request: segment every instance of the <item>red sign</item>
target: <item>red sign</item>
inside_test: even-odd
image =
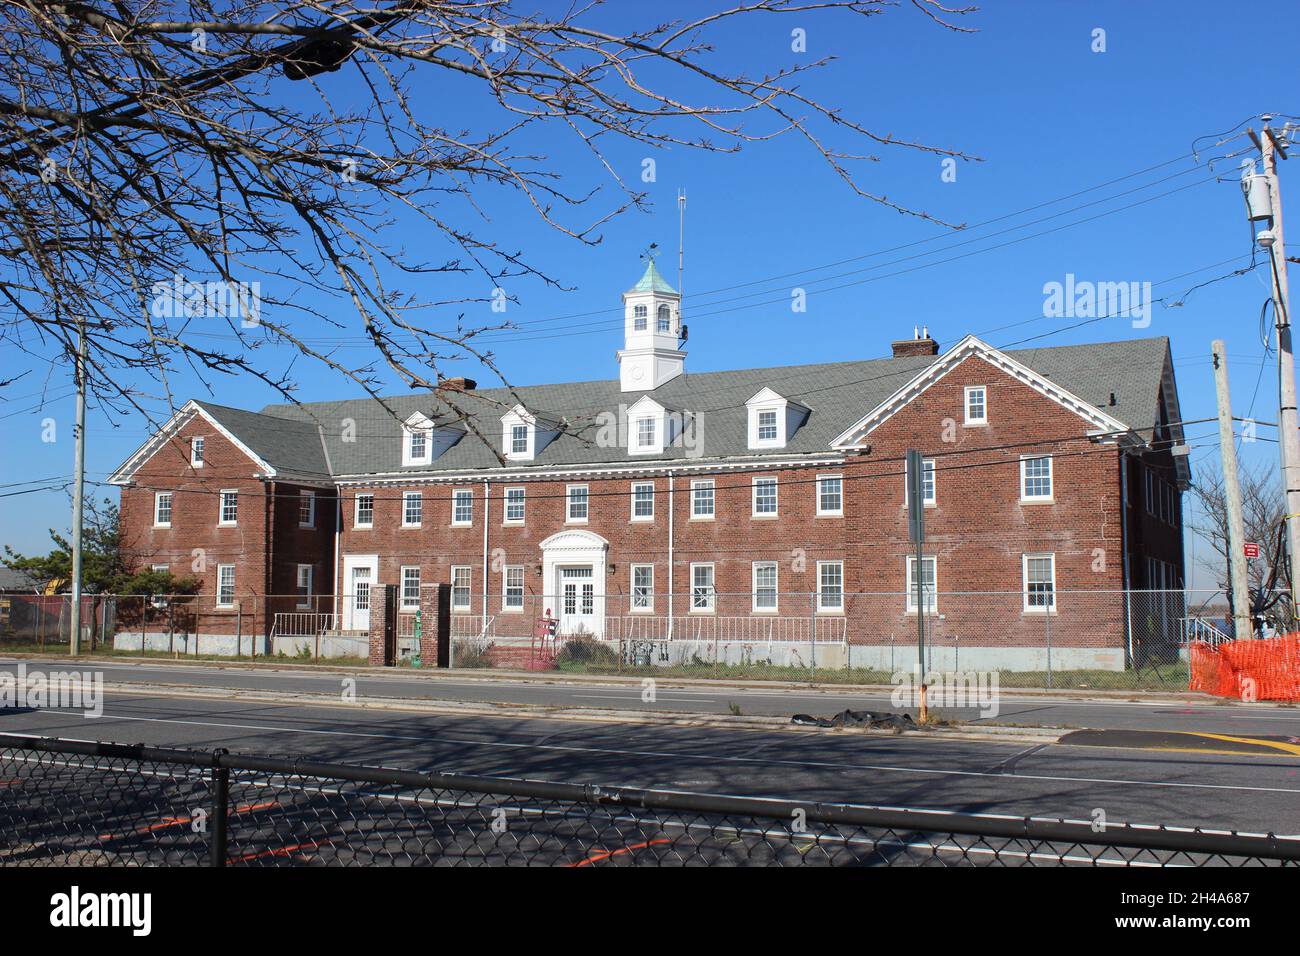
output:
[[[1256,543],[1248,543],[1243,543],[1243,552],[1245,557],[1250,558],[1258,558],[1260,555],[1260,545]]]

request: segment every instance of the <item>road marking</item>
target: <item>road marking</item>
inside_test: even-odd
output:
[[[640,700],[639,693],[630,695],[568,695],[575,699],[608,699],[634,703]],[[664,701],[668,702],[679,701],[686,701],[704,703],[715,703],[716,699],[698,698],[678,698],[657,696],[654,702]]]
[[[571,746],[554,744],[517,743],[439,736],[439,741],[475,746],[522,750],[540,750],[577,753],[761,765],[775,765],[838,770],[859,770],[941,777],[945,776],[987,778],[1006,780],[1127,785],[1175,789],[1300,794],[1300,789],[1241,785],[1226,785],[1036,774],[1018,774],[1012,777],[986,771],[971,771],[820,761],[765,759],[719,754],[701,754]],[[383,740],[429,742],[429,736],[315,729],[111,714],[105,712],[98,720],[110,719],[232,729]],[[41,709],[30,713],[73,716],[83,716],[81,711],[65,711]]]

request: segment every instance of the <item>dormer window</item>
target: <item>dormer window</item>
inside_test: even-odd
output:
[[[519,404],[502,416],[502,449],[505,459],[512,461],[532,461],[556,433],[548,427],[539,428],[537,417],[522,405]]]
[[[645,304],[634,305],[633,312],[633,327],[634,331],[643,331],[647,330],[648,308]]]
[[[403,466],[430,465],[432,458],[431,438],[433,426],[433,422],[421,413],[415,413],[404,422]]]
[[[642,416],[636,420],[636,442],[638,449],[650,449],[656,445],[657,424],[655,418],[648,416]]]
[[[671,312],[669,306],[665,304],[661,304],[658,308],[657,313],[657,331],[660,333],[669,333],[671,330]]]
[[[626,410],[626,439],[628,453],[634,455],[660,454],[676,437],[675,417],[669,415],[667,409],[646,395]]]
[[[790,439],[806,420],[810,413],[808,408],[785,398],[766,386],[746,402],[748,412],[747,445],[752,450],[784,448]]]
[[[511,441],[510,454],[518,456],[527,454],[528,450],[528,426],[523,424],[511,425]]]

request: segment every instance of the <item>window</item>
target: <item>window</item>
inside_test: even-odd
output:
[[[762,410],[757,413],[757,437],[759,442],[775,442],[778,438],[777,413],[775,410]]]
[[[818,476],[817,483],[817,515],[842,515],[843,511],[842,486],[842,478],[838,476]]]
[[[634,612],[653,612],[653,565],[645,564],[633,564],[631,568],[632,600],[630,609]]]
[[[155,527],[166,528],[171,527],[173,498],[173,492],[156,492],[155,497],[155,516],[154,523]]]
[[[936,558],[932,556],[921,556],[921,585],[925,612],[930,613],[937,611],[936,574]],[[916,576],[916,557],[909,557],[907,561],[906,588],[906,610],[912,614],[917,611]]]
[[[508,566],[504,568],[503,583],[503,610],[522,610],[524,605],[524,566]]]
[[[452,524],[462,526],[472,525],[473,517],[473,489],[455,489],[453,495]]]
[[[315,526],[315,491],[301,490],[299,496],[299,526],[310,528]]]
[[[217,565],[217,587],[216,604],[220,607],[230,607],[234,605],[235,599],[235,564]]]
[[[412,462],[419,462],[426,461],[428,456],[428,437],[426,432],[421,430],[410,432],[409,441],[409,457]]]
[[[936,468],[934,459],[922,459],[922,468],[923,506],[934,506],[937,500],[936,483]],[[910,507],[910,495],[907,487],[905,474],[905,501]]]
[[[359,528],[369,528],[373,526],[374,506],[374,494],[358,494],[355,499],[355,526]]]
[[[422,492],[404,492],[403,497],[403,519],[402,523],[404,527],[419,527],[422,522]]]
[[[713,519],[715,515],[715,484],[713,479],[703,479],[691,482],[691,498],[692,504],[691,517],[699,519]]]
[[[691,564],[691,612],[713,612],[715,605],[714,565],[710,563],[704,564]]]
[[[657,331],[660,333],[668,333],[671,329],[671,315],[669,306],[665,304],[661,304],[658,308],[657,313]]]
[[[753,516],[776,516],[778,512],[777,479],[773,477],[767,478],[754,478],[753,483],[753,505],[752,512]]]
[[[526,455],[528,451],[528,425],[518,424],[511,427],[511,453],[515,455]]]
[[[636,521],[652,521],[654,517],[654,484],[650,482],[639,483],[632,483],[632,505],[631,520]]]
[[[202,437],[195,437],[191,439],[191,465],[196,468],[203,467],[205,460],[204,456],[205,448],[205,439]]]
[[[843,563],[838,561],[817,562],[817,611],[842,611],[844,606],[843,589]]]
[[[471,608],[471,575],[472,569],[468,566],[457,566],[451,568],[451,602],[453,610],[465,611]]]
[[[775,612],[778,606],[777,591],[777,564],[773,562],[753,562],[752,567],[752,576],[753,588],[752,609],[756,612]]]
[[[237,511],[238,493],[234,490],[222,490],[220,494],[219,525],[232,526],[237,524]]]
[[[638,418],[636,424],[636,439],[638,448],[653,448],[656,444],[656,421],[654,417],[644,416]]]
[[[1055,611],[1054,553],[1024,554],[1023,559],[1024,611],[1045,613]]]
[[[965,425],[982,425],[987,423],[987,392],[985,386],[972,386],[964,388],[965,404]]]
[[[156,608],[166,608],[169,602],[167,596],[159,594],[151,596],[150,604]],[[160,573],[169,573],[169,564],[153,564],[150,570]]]
[[[1051,500],[1053,495],[1052,480],[1052,457],[1022,457],[1021,462],[1021,501],[1038,501]]]
[[[312,605],[313,566],[309,564],[298,564],[296,572],[296,585],[298,597],[297,607],[301,609],[309,609]]]
[[[401,610],[418,610],[420,606],[421,572],[419,566],[402,566],[401,571]]]
[[[523,524],[525,520],[525,488],[520,487],[506,488],[504,493],[505,499],[504,522],[508,524]]]
[[[566,520],[570,522],[578,522],[585,523],[588,519],[588,485],[569,485],[566,489]]]
[[[634,331],[645,331],[647,327],[648,310],[647,306],[642,304],[633,306],[633,315],[634,321],[633,325]]]

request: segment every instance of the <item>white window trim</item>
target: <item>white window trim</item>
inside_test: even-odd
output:
[[[503,488],[503,497],[502,524],[506,526],[522,526],[526,524],[527,504],[526,486],[511,486]],[[509,495],[513,491],[522,492],[522,499],[524,510],[524,518],[513,519],[509,517],[510,502]],[[567,512],[567,493],[566,495],[566,514]]]
[[[473,523],[473,488],[453,488],[451,499],[451,516],[450,527],[472,527]],[[456,517],[458,498],[467,494],[469,496],[470,504],[470,518],[467,520],[458,520]]]
[[[661,416],[653,414],[646,414],[642,413],[635,416],[632,420],[632,425],[630,437],[630,454],[653,454],[662,451],[662,442],[660,434],[662,423]],[[651,426],[651,441],[647,444],[643,444],[641,440],[641,426],[642,422],[649,422]]]
[[[421,568],[417,565],[402,565],[399,570],[399,611],[415,611],[420,609],[420,588],[422,584]],[[409,603],[406,595],[406,577],[408,571],[415,571],[417,583],[415,599]]]
[[[651,481],[636,481],[630,483],[630,521],[636,523],[653,523],[655,519],[655,483]],[[637,498],[636,494],[638,487],[649,486],[651,490],[650,502],[651,512],[648,516],[636,514]]]
[[[452,611],[459,612],[472,610],[473,589],[472,566],[462,566],[451,566],[449,579],[451,590],[450,598]],[[464,571],[469,580],[465,589],[467,597],[467,603],[460,605],[456,604],[456,580],[458,571]]]
[[[717,599],[717,591],[716,568],[713,562],[694,562],[689,564],[689,588],[687,596],[689,609],[688,613],[695,614],[704,614],[711,615],[716,613]],[[706,567],[712,569],[711,579],[712,581],[710,606],[706,608],[696,608],[694,600],[695,580],[695,568]]]
[[[844,561],[840,560],[816,561],[816,609],[818,613],[837,615],[843,615],[845,611],[845,594]],[[840,570],[839,607],[825,607],[823,600],[824,594],[823,587],[822,570],[823,566],[838,566]]]
[[[779,585],[779,564],[775,561],[751,561],[751,612],[757,614],[778,614],[780,594]],[[760,607],[758,603],[758,572],[761,567],[771,567],[774,572],[774,606],[769,608]]]
[[[983,385],[966,386],[963,391],[963,398],[964,406],[963,411],[964,425],[968,427],[977,426],[983,426],[988,424],[988,387]],[[983,403],[984,414],[982,418],[975,419],[970,417],[970,396],[972,391],[983,391]]]
[[[402,512],[401,519],[401,528],[418,528],[422,526],[423,510],[423,503],[422,492],[403,492],[401,502]],[[416,498],[420,499],[420,520],[412,523],[407,521],[407,502],[408,498]]]
[[[916,604],[916,582],[912,578],[912,563],[917,560],[916,555],[912,554],[905,557],[905,583],[906,587],[905,610],[906,614],[915,614],[919,612]],[[931,555],[923,554],[920,560],[922,569],[927,562],[932,564],[934,568],[933,581],[933,604],[926,607],[925,612],[929,614],[938,614],[938,596],[939,592],[938,581],[937,555]]]
[[[172,527],[172,523],[171,518],[174,517],[175,501],[174,492],[155,492],[154,499],[154,515],[153,528],[168,529]],[[168,519],[165,523],[159,520],[160,502],[165,495],[168,499]]]
[[[630,565],[629,576],[629,613],[638,614],[654,614],[656,596],[654,582],[654,565],[650,563],[635,563]],[[638,569],[650,569],[649,602],[649,607],[636,607],[636,573]]]
[[[201,468],[205,466],[206,444],[206,436],[195,436],[190,438],[190,446],[191,450],[190,461],[191,466],[195,468]],[[202,444],[204,457],[196,457],[197,447]]]
[[[502,568],[501,612],[508,614],[523,614],[525,610],[526,598],[526,574],[524,565],[507,565]],[[520,606],[512,606],[508,604],[509,584],[509,575],[512,570],[518,570],[520,574]]]
[[[747,401],[747,444],[749,449],[768,449],[785,447],[790,437],[788,425],[790,401],[769,387],[764,387]],[[759,415],[767,412],[776,412],[776,437],[771,439],[759,440]]]
[[[300,528],[315,528],[316,524],[316,492],[304,489],[299,491],[299,520],[298,524]],[[304,522],[301,517],[301,507],[304,499],[309,502],[308,520]]]
[[[310,609],[312,605],[312,599],[314,595],[314,566],[310,564],[297,564],[295,578],[295,589],[303,587],[301,583],[303,570],[307,570],[307,589],[306,594],[299,594],[296,608],[301,609]]]
[[[354,496],[354,529],[362,530],[373,528],[375,497],[373,493],[368,492],[363,495],[359,494]],[[371,521],[364,523],[361,522],[359,517],[360,513],[360,498],[368,495],[371,499]]]
[[[751,484],[751,518],[762,520],[774,519],[779,517],[779,481],[775,475],[762,475],[753,477]],[[759,513],[757,509],[757,490],[760,481],[766,482],[771,481],[776,489],[777,507],[776,511]]]
[[[1020,459],[1019,474],[1019,500],[1023,503],[1050,503],[1054,501],[1055,481],[1053,455],[1022,455]],[[1048,465],[1048,471],[1047,475],[1050,491],[1046,496],[1029,496],[1025,495],[1026,479],[1026,463],[1031,460],[1038,460],[1046,458]]]
[[[235,583],[237,580],[237,572],[235,564],[218,564],[216,571],[216,585],[215,606],[219,608],[230,608],[235,607],[237,600],[237,592],[235,589]],[[222,570],[226,568],[230,568],[232,585],[231,592],[231,598],[229,602],[222,602],[221,597]]]
[[[820,517],[842,517],[844,513],[843,509],[844,501],[844,482],[842,474],[818,474],[815,485],[816,505],[816,515]],[[822,482],[826,480],[840,480],[840,508],[835,510],[822,510]]]
[[[582,525],[589,523],[591,506],[589,485],[585,483],[578,483],[574,484],[566,484],[564,504],[565,510],[565,524]],[[571,492],[578,489],[582,489],[586,491],[585,499],[586,513],[585,517],[575,518],[571,516],[572,503],[570,499]]]
[[[1023,612],[1029,614],[1057,614],[1057,594],[1055,552],[1031,552],[1022,554],[1022,584]],[[1051,573],[1052,601],[1050,607],[1031,606],[1029,600],[1028,564],[1031,559],[1041,559],[1050,558]]]
[[[937,464],[935,458],[922,458],[922,471],[924,480],[924,473],[928,470],[931,474],[933,490],[932,496],[926,498],[923,502],[923,508],[937,508]],[[908,486],[906,474],[904,474],[904,507],[910,507],[910,490]]]
[[[717,512],[717,484],[715,479],[699,479],[691,481],[690,512],[688,520],[695,521],[715,521]],[[695,487],[708,484],[713,492],[711,497],[712,511],[708,514],[697,514],[695,510]]]
[[[238,500],[239,490],[237,489],[225,488],[220,490],[218,497],[218,527],[236,527],[238,522]],[[231,521],[223,520],[225,499],[228,494],[235,496],[235,520]]]

